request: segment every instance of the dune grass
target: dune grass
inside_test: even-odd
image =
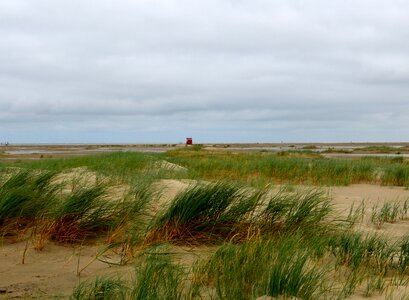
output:
[[[319,230],[324,226],[329,225],[324,221],[329,220],[332,210],[332,206],[329,199],[319,190],[309,189],[304,191],[290,192],[282,190],[271,196],[267,204],[258,219],[260,227],[268,231],[277,231],[281,230],[286,231],[299,230],[300,228],[304,230]]]
[[[41,250],[47,240],[71,244],[101,241],[111,249],[121,249],[126,257],[122,263],[135,261],[135,276],[132,280],[109,277],[104,277],[79,285],[72,294],[73,299],[253,299],[263,296],[309,299],[326,298],[343,299],[364,288],[366,294],[383,293],[393,279],[407,278],[409,270],[409,240],[407,236],[397,241],[391,241],[378,234],[368,234],[353,230],[352,224],[362,221],[363,204],[345,218],[336,215],[328,198],[318,188],[306,189],[283,189],[273,193],[270,186],[259,188],[266,183],[306,183],[320,185],[342,185],[361,182],[408,185],[406,160],[374,159],[325,159],[318,155],[280,154],[253,154],[209,153],[200,148],[190,151],[175,151],[159,154],[125,153],[2,164],[0,168],[0,234],[35,240],[36,249]],[[158,196],[152,188],[152,182],[165,178],[199,179],[197,183],[182,191],[167,205],[163,205],[156,214],[150,208],[150,203],[157,200]],[[208,245],[217,248],[209,257],[200,259],[191,267],[179,265],[164,249],[148,247],[164,244],[189,246]],[[388,203],[373,209],[372,222],[377,225],[407,218],[407,202]],[[86,183],[79,181],[70,185],[60,180],[62,172],[80,167],[93,172],[102,179]],[[183,171],[160,168],[158,163],[165,160],[188,168]],[[120,186],[124,194],[113,199],[112,191]],[[140,258],[137,254],[150,252]]]
[[[203,262],[195,268],[196,284],[203,284],[214,287],[216,293],[219,299],[252,299],[263,296],[279,297],[278,296],[296,297],[304,299],[317,299],[323,291],[320,286],[326,275],[325,268],[315,266],[312,262],[313,258],[311,250],[301,244],[301,236],[296,235],[275,240],[258,240],[245,242],[239,245],[227,244],[220,247],[208,260]]]
[[[399,186],[403,186],[408,187],[409,185],[409,166],[406,164],[392,163],[394,164],[389,165],[384,168],[384,173],[381,179],[382,184],[389,185]]]
[[[174,150],[167,153],[169,161],[182,165],[188,169],[188,177],[196,179],[217,180],[221,178],[262,185],[268,182],[319,185],[348,185],[354,183],[372,183],[388,185],[409,186],[409,178],[408,167],[405,159],[372,157],[336,159],[326,158],[316,153],[309,155],[305,153],[290,152],[278,153],[241,153],[194,151]]]
[[[147,242],[162,241],[190,241],[195,242],[200,241],[211,241],[220,239],[224,240],[233,238],[240,239],[246,236],[253,221],[251,215],[261,199],[262,193],[245,190],[233,184],[225,183],[216,183],[214,184],[202,184],[196,185],[176,196],[165,211],[154,219],[147,237]]]
[[[122,181],[130,181],[140,177],[149,178],[153,180],[164,178],[185,178],[216,181],[221,180],[237,181],[243,183],[248,183],[259,187],[271,182],[282,183],[322,185],[346,185],[354,183],[379,183],[386,185],[409,186],[409,174],[407,161],[401,157],[393,158],[368,157],[356,158],[325,158],[317,153],[292,152],[274,153],[248,153],[214,152],[203,150],[199,148],[195,150],[173,150],[166,153],[131,153],[123,152],[67,158],[44,159],[31,161],[0,162],[0,170],[10,166],[33,170],[34,169],[48,170],[54,172],[61,172],[72,168],[85,167],[100,174]],[[160,161],[167,161],[185,167],[188,171],[182,172],[158,168],[155,164]]]
[[[28,227],[33,226],[37,220],[41,219],[48,211],[54,207],[57,201],[57,196],[58,186],[54,186],[50,187],[50,182],[55,174],[51,172],[37,173],[28,170],[15,172],[8,174],[7,178],[0,187],[0,231],[2,235],[15,233],[24,230]]]
[[[73,293],[75,299],[145,299],[255,299],[263,297],[309,299],[345,299],[359,291],[359,295],[368,297],[375,294],[383,295],[386,290],[392,291],[396,282],[405,286],[403,277],[407,276],[408,262],[408,237],[390,245],[385,238],[375,235],[354,234],[350,231],[305,236],[302,231],[292,233],[261,238],[256,237],[237,243],[225,243],[218,247],[213,254],[205,258],[199,258],[192,266],[183,266],[174,260],[173,254],[168,247],[158,247],[146,249],[146,253],[136,260],[133,279],[129,280],[113,279],[108,277],[80,284]],[[107,296],[94,297],[98,292]]]
[[[96,300],[97,299],[106,300],[110,299],[115,300],[122,300],[129,299],[128,294],[128,288],[125,283],[121,279],[117,278],[98,278],[92,282],[84,282],[74,289],[71,299],[79,300],[84,299],[92,299]]]
[[[132,238],[135,238],[135,227],[142,226],[141,216],[142,212],[150,198],[149,185],[143,182],[131,188],[122,199],[113,201],[107,191],[109,185],[105,182],[97,182],[89,186],[77,185],[68,187],[55,181],[56,172],[44,171],[15,170],[7,175],[3,176],[4,180],[0,186],[0,232],[2,236],[10,235],[24,237],[27,233],[34,237],[39,245],[43,245],[45,240],[53,240],[66,243],[79,243],[90,238],[98,238],[104,235],[109,235],[111,241],[115,242],[114,234],[118,235],[121,231],[122,237],[132,232]]]
[[[164,242],[189,245],[212,242],[220,245],[210,257],[199,259],[190,268],[173,262],[172,251],[158,247],[145,249],[148,254],[135,261],[136,265],[134,280],[129,282],[121,281],[115,285],[122,287],[112,299],[160,299],[254,299],[264,296],[306,299],[344,299],[359,291],[368,297],[377,293],[382,294],[393,288],[393,282],[407,276],[409,262],[408,237],[392,242],[385,237],[377,234],[366,234],[352,230],[346,218],[342,223],[339,216],[335,216],[329,201],[319,190],[292,191],[286,188],[274,194],[245,190],[236,184],[216,183],[193,186],[178,195],[147,227],[146,238],[143,243],[147,247],[146,239],[152,239],[159,245]],[[99,282],[88,282],[78,286],[74,293],[79,299],[85,295],[92,295],[101,290]],[[238,239],[231,238],[233,233],[237,234],[237,228],[249,228],[250,223],[254,233]],[[229,230],[225,231],[225,224],[229,224]]]
[[[384,223],[395,223],[398,219],[402,220],[407,218],[408,208],[408,199],[403,202],[398,201],[388,202],[384,202],[380,208],[376,203],[372,208],[371,218],[371,222],[376,225],[377,228],[380,229]]]

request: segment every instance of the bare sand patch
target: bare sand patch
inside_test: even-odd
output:
[[[57,296],[68,298],[71,294],[74,288],[81,281],[95,278],[102,275],[129,276],[132,270],[132,266],[112,266],[95,259],[96,255],[101,247],[97,245],[93,246],[76,247],[60,245],[50,243],[41,251],[34,250],[30,245],[25,256],[25,263],[22,264],[23,253],[26,246],[26,242],[18,242],[20,243],[4,244],[0,249],[0,288],[6,291],[0,295],[0,298],[8,299],[13,298],[43,297]]]
[[[349,214],[351,207],[358,208],[359,205],[363,205],[364,211],[361,221],[357,229],[366,232],[375,232],[386,236],[392,239],[397,239],[409,233],[409,220],[398,220],[393,223],[384,223],[381,228],[377,228],[374,224],[371,223],[371,215],[374,208],[380,208],[385,202],[398,202],[402,203],[409,198],[409,190],[405,188],[401,187],[382,186],[366,184],[356,184],[343,187],[334,187],[326,188],[326,191],[332,199],[336,212],[345,217]]]
[[[338,210],[343,211],[348,211],[352,204],[358,204],[363,201],[369,205],[379,204],[383,204],[384,202],[397,200],[403,201],[409,198],[409,190],[403,187],[371,185],[372,184],[355,184],[347,186],[335,187],[326,188],[326,190],[332,198],[335,206]]]

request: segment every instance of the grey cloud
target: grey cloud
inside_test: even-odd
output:
[[[266,141],[293,139],[324,140],[330,138],[343,140],[368,138],[382,140],[394,137],[405,140],[406,128],[397,133],[391,124],[397,121],[400,128],[408,127],[407,111],[409,91],[409,18],[409,4],[404,1],[337,0],[329,2],[321,0],[307,1],[292,0],[218,1],[96,1],[4,0],[0,4],[0,137],[11,132],[17,141],[41,140],[47,135],[39,133],[49,129],[48,140],[60,138],[62,132],[69,140],[92,138],[92,133],[105,130],[108,134],[96,134],[99,140],[109,142],[113,135],[133,139],[139,131],[139,142],[151,137],[142,133],[154,132],[158,143],[161,138],[178,139],[189,133],[199,134],[210,141],[222,139],[224,134],[242,141],[255,138]],[[30,127],[30,138],[26,133]]]

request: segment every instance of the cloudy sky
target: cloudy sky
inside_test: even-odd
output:
[[[0,0],[0,141],[36,143],[178,143],[191,136],[198,142],[365,141],[409,141],[409,2],[396,0],[281,0],[126,0]]]

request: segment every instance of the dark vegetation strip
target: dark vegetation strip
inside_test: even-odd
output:
[[[168,160],[186,167],[190,178],[195,178],[215,180],[222,178],[250,182],[261,182],[262,184],[270,182],[321,185],[346,185],[356,183],[370,183],[388,185],[409,186],[409,162],[402,157],[392,158],[375,158],[365,157],[361,158],[339,159],[325,158],[316,153],[296,152],[270,153],[256,153],[252,154],[244,153],[193,151],[179,151],[168,151]]]
[[[56,172],[78,167],[86,167],[101,174],[125,180],[131,181],[139,177],[155,179],[166,178],[185,178],[203,180],[230,180],[249,183],[256,186],[261,186],[271,182],[282,183],[322,185],[346,185],[356,183],[368,183],[409,187],[409,161],[403,157],[385,158],[368,157],[343,159],[325,158],[316,153],[300,152],[265,153],[249,153],[211,152],[203,150],[173,150],[166,153],[115,153],[68,158],[48,159],[29,161],[0,162],[0,170],[10,166],[31,169],[49,170]],[[164,160],[171,162],[186,168],[186,172],[176,172],[155,167],[155,163]]]

